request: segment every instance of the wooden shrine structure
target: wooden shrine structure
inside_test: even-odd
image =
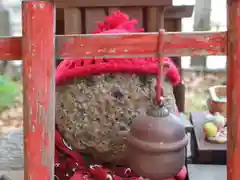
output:
[[[47,180],[54,179],[54,139],[55,117],[55,59],[73,58],[112,57],[132,57],[136,56],[147,57],[151,57],[156,55],[156,46],[159,33],[147,33],[107,35],[77,34],[82,32],[73,31],[66,35],[55,35],[56,30],[55,8],[67,8],[63,18],[70,16],[73,10],[80,15],[78,8],[96,8],[96,3],[101,7],[121,7],[125,6],[132,7],[146,7],[146,14],[155,18],[156,9],[164,9],[160,6],[171,6],[171,0],[163,0],[159,1],[155,0],[101,0],[101,4],[95,0],[88,1],[70,0],[57,0],[53,1],[24,1],[22,5],[23,29],[23,37],[0,37],[0,60],[10,60],[23,59],[24,108],[25,180]],[[228,55],[228,90],[227,94],[228,98],[228,149],[227,172],[228,180],[239,180],[240,176],[239,167],[240,163],[240,82],[238,78],[240,65],[240,0],[228,0],[228,28],[227,32],[198,32],[192,33],[166,32],[163,36],[164,43],[162,55],[173,57],[207,55]],[[155,25],[149,23],[146,27],[153,30],[148,31],[156,31],[160,26],[154,29]],[[80,23],[74,15],[73,20]],[[69,25],[64,25],[66,31]],[[91,25],[87,27],[91,29]]]

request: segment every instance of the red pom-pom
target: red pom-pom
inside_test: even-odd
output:
[[[109,30],[116,30],[115,33],[121,33],[121,31],[124,32],[123,30],[125,30],[125,32],[143,32],[143,29],[136,29],[136,24],[137,26],[138,22],[137,20],[130,20],[128,15],[123,13],[119,11],[117,11],[106,17],[105,18],[103,22],[97,22],[97,29],[92,33],[108,33],[108,31],[113,32]]]

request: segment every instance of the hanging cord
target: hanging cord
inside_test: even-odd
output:
[[[163,87],[164,75],[163,71],[164,69],[163,54],[164,36],[165,30],[161,29],[159,31],[157,44],[156,55],[156,56],[158,60],[158,64],[156,76],[156,103],[159,105],[163,103],[162,101],[163,99]]]

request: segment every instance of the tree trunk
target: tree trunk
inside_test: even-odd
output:
[[[211,0],[196,0],[195,8],[194,21],[194,31],[209,31],[211,28],[210,24],[211,8]],[[204,56],[200,56],[196,57],[192,57],[191,60],[191,67],[195,67],[206,68],[206,57]]]
[[[9,12],[3,8],[3,6],[1,2],[1,0],[0,1],[0,36],[9,36],[10,34],[10,29],[9,16]],[[0,61],[0,74],[4,74],[8,63],[7,61]]]

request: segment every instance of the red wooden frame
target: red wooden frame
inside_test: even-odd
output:
[[[55,7],[51,2],[39,1],[28,1],[22,3],[23,11],[23,37],[0,37],[0,59],[5,60],[23,59],[24,107],[24,134],[25,156],[25,180],[42,180],[53,179],[54,173],[54,155],[55,93],[55,82],[54,78],[55,68],[55,49],[54,37]],[[240,178],[240,106],[240,74],[240,6],[240,0],[228,0],[228,31],[217,33],[166,33],[164,36],[165,43],[163,49],[163,54],[176,56],[191,55],[228,55],[228,150],[228,163],[227,168],[228,180],[239,180]],[[57,57],[65,58],[84,57],[84,58],[93,57],[145,56],[146,57],[155,55],[156,49],[156,45],[158,33],[145,33],[141,34],[115,35],[88,35],[56,36],[56,51]]]

